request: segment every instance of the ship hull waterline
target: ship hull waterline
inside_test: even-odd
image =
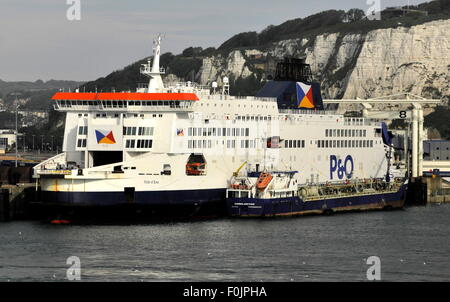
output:
[[[210,218],[227,216],[225,199],[226,189],[208,189],[204,190],[185,190],[163,191],[135,191],[132,197],[125,192],[65,192],[41,191],[37,205],[45,216],[50,218],[57,217],[66,217],[76,219],[108,220],[110,219],[133,220],[137,218],[147,219],[184,218]]]

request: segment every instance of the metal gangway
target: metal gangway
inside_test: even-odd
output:
[[[367,118],[385,120],[390,120],[401,119],[408,123],[405,138],[408,137],[411,139],[411,162],[409,162],[409,156],[406,156],[407,162],[407,166],[410,170],[411,177],[421,177],[424,170],[423,149],[423,141],[426,137],[423,126],[424,122],[423,109],[443,104],[443,100],[439,99],[428,99],[408,93],[402,93],[393,95],[367,99],[355,98],[357,99],[324,99],[322,103],[327,104],[352,105],[362,108],[363,117]],[[405,152],[409,151],[408,141],[409,140],[405,139]],[[389,110],[377,108],[381,106],[389,107]],[[428,167],[428,163],[425,163],[425,167]]]

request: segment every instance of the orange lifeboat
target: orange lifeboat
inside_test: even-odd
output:
[[[205,164],[203,163],[190,163],[186,164],[186,174],[189,175],[201,175],[205,174]]]
[[[262,191],[263,190],[266,188],[272,179],[274,177],[269,173],[263,173],[265,172],[261,173],[258,179],[257,184],[257,188]]]
[[[52,224],[70,224],[70,221],[68,220],[67,220],[56,219],[49,222]]]

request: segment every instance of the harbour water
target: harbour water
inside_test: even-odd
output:
[[[378,256],[381,261],[381,281],[450,281],[450,203],[423,207],[414,207],[393,211],[383,211],[294,218],[264,219],[232,219],[226,218],[203,221],[126,225],[54,225],[33,221],[18,221],[0,224],[0,281],[66,281],[67,258],[74,255],[81,259],[81,281],[315,281],[365,281],[368,267],[365,260],[370,256]]]

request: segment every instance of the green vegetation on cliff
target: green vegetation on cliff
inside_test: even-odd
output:
[[[410,10],[422,11],[422,13],[411,11],[410,12],[392,9],[387,9],[381,12],[381,20],[375,20],[371,21],[364,17],[364,11],[357,9],[351,9],[346,12],[342,10],[328,10],[303,18],[299,18],[287,21],[277,26],[271,25],[259,33],[255,32],[249,32],[237,34],[222,44],[218,49],[224,51],[228,51],[232,49],[251,47],[253,48],[258,47],[262,48],[267,47],[270,43],[288,39],[310,37],[326,33],[365,33],[372,30],[387,28],[394,28],[399,26],[408,27],[440,19],[448,19],[450,16],[450,0],[437,0],[409,7]]]

